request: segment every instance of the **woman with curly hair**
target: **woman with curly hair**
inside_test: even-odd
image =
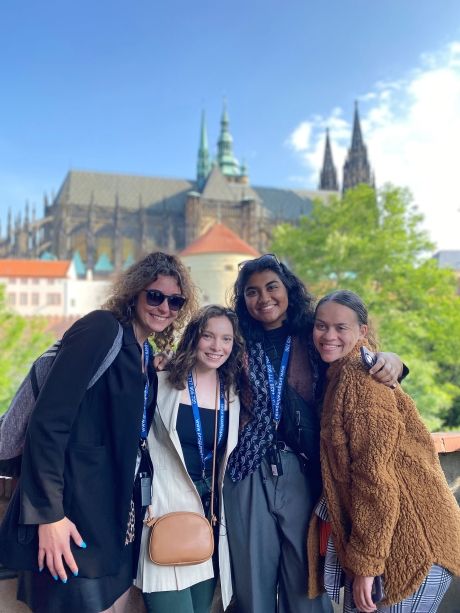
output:
[[[249,389],[241,391],[242,427],[238,444],[229,460],[224,495],[235,590],[239,612],[244,613],[320,613],[333,611],[326,593],[310,600],[307,596],[307,582],[308,570],[306,544],[308,521],[321,490],[321,479],[319,461],[319,408],[316,402],[317,388],[322,378],[319,361],[312,342],[312,298],[301,281],[271,253],[243,263],[234,287],[233,304],[247,345]],[[380,354],[373,371],[380,380],[390,385],[394,384],[402,368],[399,358],[391,354]]]
[[[170,346],[174,334],[196,308],[195,290],[186,269],[175,256],[157,252],[147,256],[122,273],[102,310],[94,311],[77,321],[65,334],[51,370],[42,387],[29,423],[23,457],[21,479],[0,531],[1,561],[11,568],[22,569],[18,585],[18,599],[24,601],[36,613],[98,613],[102,611],[125,612],[128,591],[136,571],[145,509],[150,501],[141,496],[152,475],[147,439],[157,396],[157,376],[153,367],[151,337],[161,349]],[[91,381],[112,350],[111,364],[91,387]]]
[[[236,387],[236,381],[242,366],[243,340],[239,332],[235,312],[212,304],[201,309],[191,320],[187,326],[167,370],[158,374],[158,388],[157,407],[148,439],[154,471],[153,484],[154,495],[150,511],[152,518],[176,511],[189,511],[208,514],[209,510],[215,423],[217,417],[218,485],[220,514],[218,544],[213,561],[184,566],[159,566],[151,562],[147,555],[148,527],[144,529],[138,574],[136,583],[142,590],[148,613],[209,613],[211,606],[218,569],[219,568],[224,608],[229,602],[232,594],[229,556],[222,499],[222,483],[228,458],[238,439],[239,405]]]

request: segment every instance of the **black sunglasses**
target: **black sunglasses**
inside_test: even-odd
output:
[[[242,261],[238,265],[238,270],[240,271],[246,264],[259,262],[258,263],[262,263],[265,261],[273,261],[279,266],[280,266],[280,262],[276,254],[270,253],[266,253],[268,254],[264,254],[258,258],[251,259]]]
[[[162,292],[158,290],[152,289],[145,289],[143,290],[146,294],[146,301],[149,306],[155,307],[160,306],[166,299],[170,310],[178,312],[184,305],[186,301],[186,298],[180,295],[176,294],[170,295],[166,295]]]

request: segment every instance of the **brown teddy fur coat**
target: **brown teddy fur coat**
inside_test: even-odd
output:
[[[324,400],[321,424],[321,461],[325,495],[332,526],[333,539],[339,560],[345,571],[354,575],[371,576],[384,575],[385,604],[396,603],[413,593],[423,581],[433,563],[443,566],[456,575],[460,575],[460,510],[447,484],[429,433],[422,423],[413,400],[398,387],[392,390],[374,381],[363,368],[359,355],[360,341],[348,356],[331,364],[327,373],[328,384]],[[321,571],[318,543],[318,519],[314,517],[310,526],[308,548],[310,564],[309,592],[311,597],[320,591]]]

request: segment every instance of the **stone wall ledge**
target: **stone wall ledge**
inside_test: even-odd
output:
[[[460,451],[460,432],[449,432],[445,433],[437,432],[432,434],[432,438],[433,438],[436,450],[439,453],[450,453]]]

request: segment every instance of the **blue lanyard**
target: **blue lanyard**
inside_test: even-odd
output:
[[[282,409],[281,405],[282,393],[287,370],[288,363],[291,345],[291,336],[288,336],[286,340],[277,382],[276,383],[273,367],[266,353],[265,354],[265,359],[268,376],[269,387],[272,409],[272,414],[276,429],[277,428],[281,419]]]
[[[205,478],[205,465],[208,460],[212,458],[213,452],[211,451],[205,455],[203,436],[200,414],[192,374],[189,372],[188,379],[188,386],[192,409],[193,411],[198,448],[201,460],[203,478]],[[225,421],[225,405],[224,386],[222,381],[220,381],[220,399],[218,419],[218,428],[217,445],[218,447],[224,435]]]
[[[141,428],[141,435],[140,433],[141,440],[147,439],[148,432],[147,425],[147,408],[149,388],[148,367],[150,355],[150,346],[147,340],[143,343],[144,363],[144,371],[146,375],[146,382],[144,388],[144,397],[143,414]]]

